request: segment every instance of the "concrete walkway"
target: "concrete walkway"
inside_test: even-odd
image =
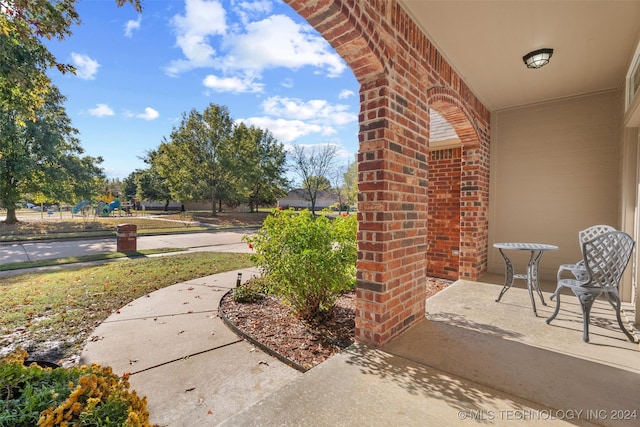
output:
[[[119,376],[129,372],[131,385],[138,394],[147,396],[151,422],[160,426],[209,426],[216,425],[285,386],[302,374],[252,346],[229,330],[218,316],[218,306],[223,295],[236,284],[238,271],[245,281],[257,272],[253,268],[212,275],[164,288],[132,302],[111,316],[95,330],[81,355],[80,364],[96,363],[112,367]]]

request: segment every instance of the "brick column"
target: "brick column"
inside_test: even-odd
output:
[[[384,78],[363,84],[361,89],[360,146],[358,157],[359,198],[358,209],[359,228],[358,233],[359,250],[357,268],[356,339],[375,345],[381,345],[423,317],[425,304],[426,262],[427,175],[426,138],[418,125],[415,132],[402,120],[414,115],[400,85],[390,85]]]
[[[457,268],[459,277],[474,279],[486,269],[490,113],[396,0],[284,0],[310,23],[336,50],[349,66],[360,83],[361,102],[358,163],[359,191],[356,332],[356,339],[379,347],[424,316],[427,259],[428,199],[428,168],[429,108],[434,108],[452,125],[461,141],[459,211],[459,218],[448,218],[460,228],[459,259],[448,258],[441,261]]]
[[[118,224],[116,231],[116,252],[135,252],[137,249],[137,226],[134,224]]]

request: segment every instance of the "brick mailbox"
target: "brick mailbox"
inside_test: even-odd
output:
[[[117,226],[116,238],[117,236],[117,252],[133,252],[137,251],[137,226],[134,224],[121,224]]]

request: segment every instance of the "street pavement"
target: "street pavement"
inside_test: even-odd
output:
[[[80,239],[22,242],[0,243],[0,264],[52,259],[115,252],[117,247],[116,236],[108,238]],[[250,253],[247,243],[242,241],[243,236],[249,235],[255,231],[254,229],[236,229],[234,230],[214,230],[206,232],[142,236],[137,236],[137,250],[144,250],[166,248],[182,248],[191,251],[210,251],[219,252]],[[22,270],[12,270],[8,271],[0,271],[0,276],[6,276],[26,272]],[[36,270],[43,270],[43,267]],[[58,266],[54,268],[62,268]]]

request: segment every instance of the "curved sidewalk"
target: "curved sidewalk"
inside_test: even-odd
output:
[[[219,303],[224,294],[236,284],[239,271],[244,281],[256,273],[256,269],[244,269],[200,278],[161,289],[134,301],[113,314],[95,330],[83,350],[80,364],[97,363],[111,367],[119,376],[129,372],[131,386],[139,395],[147,396],[151,422],[160,426],[209,426],[216,425],[286,385],[302,374],[274,358],[260,351],[230,331],[218,316]]]

